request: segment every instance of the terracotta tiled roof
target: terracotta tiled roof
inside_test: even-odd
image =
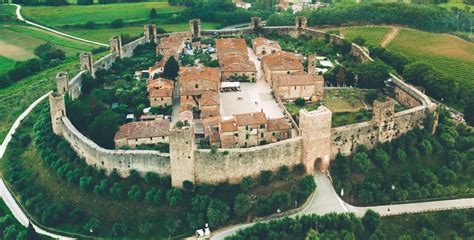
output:
[[[215,82],[220,82],[220,73],[219,68],[205,67],[181,67],[179,73],[179,81],[182,82],[189,81],[193,81],[197,79],[202,79]]]
[[[157,78],[159,79],[150,80],[148,83],[148,90],[155,89],[173,89],[174,87],[174,81],[168,79],[162,78]]]
[[[324,82],[324,77],[321,75],[311,75],[304,72],[299,72],[295,74],[283,74],[277,75],[274,81],[275,86],[298,86],[309,85],[313,85],[319,82]]]
[[[222,132],[234,132],[238,130],[235,120],[236,119],[228,119],[230,120],[225,120],[220,122],[219,127]]]
[[[267,119],[264,113],[262,112],[252,112],[254,113],[250,113],[240,114],[234,115],[235,121],[238,127],[239,126],[258,125],[265,124],[267,123]]]
[[[220,104],[220,96],[219,92],[213,91],[204,91],[201,96],[200,102],[200,106],[219,106]]]
[[[136,139],[156,137],[170,136],[170,124],[169,120],[165,119],[158,119],[153,121],[149,121],[131,122],[120,126],[119,131],[115,135],[114,140],[125,139]]]
[[[292,128],[290,123],[284,118],[278,118],[276,119],[269,119],[268,122],[268,130],[271,131],[288,130]]]
[[[276,41],[275,41],[260,37],[252,39],[252,43],[254,48],[262,46],[268,46],[282,50],[278,42]]]
[[[246,57],[245,57],[241,55],[228,55],[219,59],[219,63],[222,71],[225,72],[231,71],[232,72],[257,72],[255,64]]]
[[[222,39],[218,39],[216,40],[216,44],[217,54],[219,59],[225,56],[230,55],[242,55],[247,57],[248,59],[248,52],[246,42],[244,39],[240,38],[224,38]]]
[[[304,68],[302,64],[294,54],[282,51],[280,51],[273,54],[265,55],[267,56],[262,57],[262,67],[267,68],[271,71],[288,70],[297,70],[304,71]]]
[[[209,136],[211,142],[219,142],[220,140],[219,132],[217,131],[217,127],[218,129],[220,119],[216,116],[217,117],[211,117],[203,119],[202,122],[204,130],[204,134],[206,137]]]

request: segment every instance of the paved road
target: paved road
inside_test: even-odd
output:
[[[0,195],[3,200],[10,210],[15,218],[24,226],[26,227],[30,224],[28,218],[17,203],[15,199],[9,190],[4,183],[3,179],[0,179]],[[6,150],[7,146],[11,140],[13,135],[23,119],[43,100],[48,96],[49,92],[39,98],[28,107],[15,121],[0,147],[0,159],[2,159]],[[42,229],[35,225],[32,225],[38,233],[57,239],[74,239],[48,232]]]
[[[349,212],[355,213],[357,217],[362,217],[367,210],[371,209],[378,213],[382,216],[397,215],[408,213],[417,213],[431,211],[437,211],[455,209],[474,208],[474,198],[449,200],[428,202],[414,203],[391,205],[387,205],[368,207],[356,207],[342,201],[335,191],[330,180],[327,176],[318,173],[315,177],[315,181],[317,185],[316,193],[311,203],[304,209],[301,212],[289,217],[294,217],[300,215],[314,214],[323,215],[332,212],[340,213]],[[249,224],[239,225],[234,227],[216,231],[211,239],[216,240],[220,240],[225,238],[234,234],[239,230],[252,226],[255,223],[247,223]]]
[[[108,45],[103,43],[93,41],[77,37],[71,35],[66,33],[55,30],[39,24],[29,21],[23,18],[23,16],[21,14],[21,6],[17,4],[9,4],[16,6],[16,13],[17,19],[26,23],[27,24],[37,27],[56,34],[69,38],[84,42],[93,44],[95,45],[108,47]]]

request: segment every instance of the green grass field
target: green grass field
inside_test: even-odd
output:
[[[22,60],[30,58],[34,56],[33,50],[38,46],[47,42],[51,42],[57,47],[65,51],[67,56],[74,56],[78,53],[84,51],[89,51],[97,46],[90,44],[84,43],[66,38],[53,34],[44,31],[33,27],[17,24],[11,25],[0,25],[0,44],[3,46],[0,49],[0,55],[15,60]]]
[[[93,21],[97,23],[109,23],[114,20],[120,18],[127,22],[148,20],[150,9],[155,8],[158,14],[170,14],[182,11],[183,7],[168,6],[167,2],[140,2],[138,3],[126,3],[93,5],[85,6],[73,5],[57,7],[53,6],[34,6],[21,8],[23,15],[29,19],[39,23],[53,27],[67,25],[83,24],[89,21]]]
[[[438,5],[449,10],[453,7],[456,7],[464,11],[465,7],[470,6],[472,12],[472,6],[468,5],[464,3],[463,4],[463,0],[448,0],[448,2],[447,3],[443,3],[439,4]]]
[[[474,88],[474,44],[450,35],[424,32],[410,29],[402,29],[397,37],[388,45],[388,49],[394,50],[403,53],[412,60],[424,62],[431,65],[437,70],[453,77],[462,85],[468,85]]]
[[[14,67],[15,63],[15,61],[11,59],[1,56],[0,57],[0,75],[7,72],[9,70]]]
[[[344,35],[348,40],[351,40],[359,36],[363,37],[366,41],[366,44],[371,45],[380,45],[385,35],[389,33],[392,29],[389,27],[384,27],[382,26],[378,27],[374,27],[359,26],[355,27],[346,27],[334,28],[322,29],[326,31],[330,30],[337,31]]]
[[[54,88],[55,80],[55,75],[60,71],[67,71],[71,77],[73,73],[77,72],[79,65],[78,61],[74,61],[57,66],[54,68],[43,71],[36,75],[29,77],[24,80],[13,84],[4,89],[0,89],[0,142],[2,142],[16,118],[33,102],[42,95]]]
[[[117,35],[124,34],[128,34],[131,36],[136,36],[143,33],[143,25],[138,25],[136,26],[128,26],[121,28],[116,29],[110,28],[101,28],[92,30],[84,29],[76,29],[78,28],[70,29],[65,29],[64,31],[72,35],[99,42],[108,43],[110,37]],[[184,31],[189,27],[187,23],[180,23],[178,24],[158,24],[157,26],[162,28],[169,32],[173,32]],[[202,22],[201,24],[203,29],[216,29],[220,27],[219,23]]]

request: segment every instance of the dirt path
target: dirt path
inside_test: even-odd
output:
[[[382,39],[381,47],[385,47],[394,40],[400,31],[400,27],[392,27],[392,30],[386,35],[385,36],[383,40]]]

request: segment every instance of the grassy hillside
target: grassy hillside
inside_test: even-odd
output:
[[[348,27],[332,28],[324,29],[322,30],[329,31],[336,31],[344,35],[347,39],[351,40],[355,38],[355,37],[362,36],[365,40],[366,38],[366,43],[372,45],[380,45],[380,44],[384,38],[384,36],[390,32],[392,28],[388,27],[378,26],[376,27],[359,26],[355,27]]]
[[[7,72],[9,70],[14,67],[15,63],[15,61],[9,58],[8,58],[1,56],[0,57],[0,75]]]
[[[140,2],[138,3],[125,3],[98,5],[81,6],[77,5],[73,5],[57,7],[51,6],[33,6],[21,8],[24,16],[33,21],[53,27],[68,25],[83,24],[89,21],[93,21],[97,23],[109,23],[114,20],[120,18],[126,22],[148,20],[150,9],[155,8],[158,14],[170,14],[181,11],[185,8],[181,7],[168,6],[167,2]]]
[[[462,84],[467,84],[473,87],[474,85],[474,44],[460,39],[450,35],[430,33],[409,29],[402,29],[399,34],[388,46],[389,49],[398,51],[404,54],[412,60],[416,60],[430,64],[438,70],[452,76]]]
[[[116,29],[110,28],[102,28],[90,30],[88,29],[66,29],[65,32],[75,36],[80,36],[87,39],[104,43],[108,43],[110,37],[116,35],[124,34],[128,34],[131,36],[136,36],[143,33],[143,25],[138,25],[136,26],[129,26],[121,28]],[[187,23],[179,23],[177,24],[158,24],[158,27],[162,28],[169,32],[175,32],[188,30],[189,27]],[[215,29],[219,28],[220,24],[214,23],[202,22],[201,25],[203,29]]]

